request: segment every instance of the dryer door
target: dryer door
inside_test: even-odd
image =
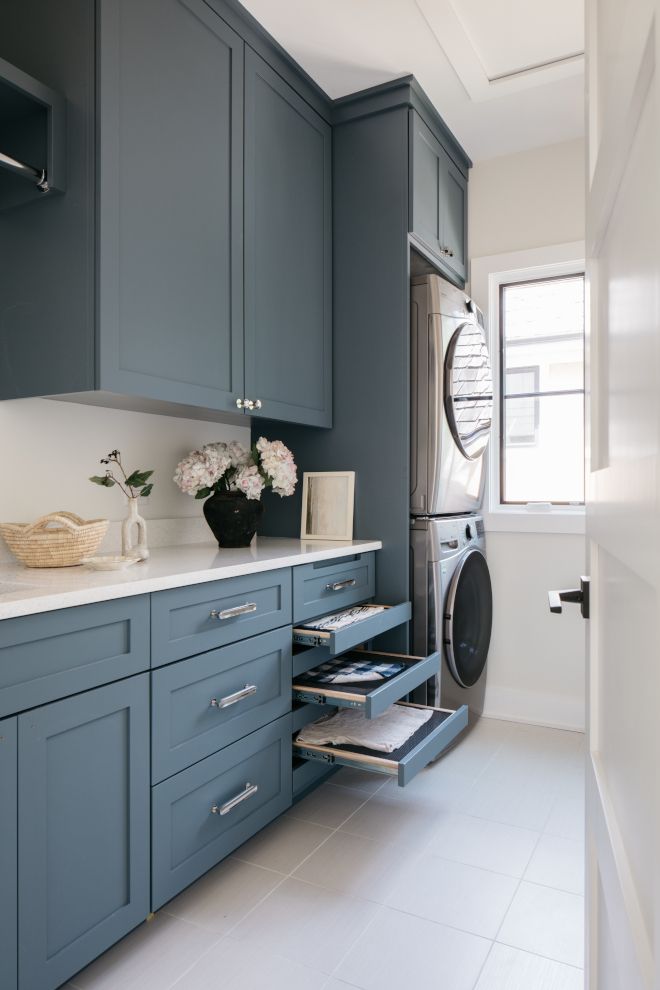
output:
[[[477,682],[485,667],[490,640],[492,623],[492,591],[489,571],[484,554],[479,549],[473,548],[467,551],[454,572],[445,602],[444,625],[444,644],[447,661],[453,677],[462,688],[469,688]]]
[[[462,324],[452,335],[445,358],[445,411],[454,440],[464,457],[470,460],[476,460],[484,454],[488,444],[492,419],[493,389],[491,368],[484,330],[477,322],[470,321]]]

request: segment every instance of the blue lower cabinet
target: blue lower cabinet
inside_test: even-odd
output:
[[[16,990],[17,984],[17,778],[17,726],[15,717],[0,722],[0,990]]]
[[[156,910],[216,864],[290,806],[292,802],[291,718],[288,714],[154,787],[152,791],[152,909]]]
[[[149,674],[142,674],[22,714],[18,720],[19,775],[18,796],[19,852],[19,990],[54,990],[147,917],[149,909]]]

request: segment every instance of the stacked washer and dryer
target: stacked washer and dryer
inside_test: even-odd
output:
[[[492,590],[486,558],[483,520],[479,514],[485,482],[485,456],[490,436],[493,402],[491,368],[482,313],[465,293],[437,275],[428,274],[411,279],[411,542],[412,652],[421,656],[437,650],[441,655],[439,672],[414,699],[448,709],[467,704],[474,715],[482,713],[492,621]]]

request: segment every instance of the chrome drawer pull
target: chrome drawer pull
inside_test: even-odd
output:
[[[343,588],[351,587],[356,585],[356,579],[354,578],[348,579],[328,584],[325,586],[325,590],[336,592],[345,589]]]
[[[211,809],[212,814],[223,816],[230,812],[234,808],[241,803],[256,794],[258,790],[258,785],[246,783],[244,790],[237,795],[220,806],[214,804]]]
[[[252,695],[256,694],[257,690],[257,685],[245,685],[245,687],[235,692],[220,699],[212,698],[210,702],[210,707],[218,709],[224,709]]]
[[[215,609],[210,612],[210,617],[219,620],[225,620],[245,614],[256,612],[258,607],[256,603],[245,603],[245,604],[219,611]]]

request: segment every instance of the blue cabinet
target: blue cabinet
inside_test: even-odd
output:
[[[101,0],[99,7],[99,222],[99,389],[224,410],[236,410],[236,398],[243,395],[242,301],[243,41],[201,0]]]
[[[262,404],[251,414],[316,426],[331,426],[332,319],[331,218],[331,127],[258,55],[246,48],[245,81],[245,396]]]
[[[53,990],[147,917],[149,906],[149,674],[143,674],[26,712],[17,718],[20,771],[18,791],[19,865],[19,956],[20,990]]]
[[[411,205],[410,228],[413,233],[431,253],[449,278],[464,286],[467,275],[467,174],[458,168],[441,142],[414,109],[409,109],[409,144],[411,185],[410,196]]]
[[[0,720],[0,929],[0,990],[16,990],[17,984],[17,727],[15,718]]]
[[[222,0],[109,0],[71,5],[62,19],[47,0],[4,0],[0,12],[3,53],[25,71],[36,70],[67,95],[67,192],[43,211],[13,211],[0,231],[2,346],[0,398],[62,394],[84,401],[158,410],[157,402],[206,409],[222,420],[228,413],[251,412],[244,400],[261,398],[263,415],[314,425],[330,425],[331,353],[331,193],[329,103],[253,22]],[[274,62],[277,72],[253,50],[255,46]]]

